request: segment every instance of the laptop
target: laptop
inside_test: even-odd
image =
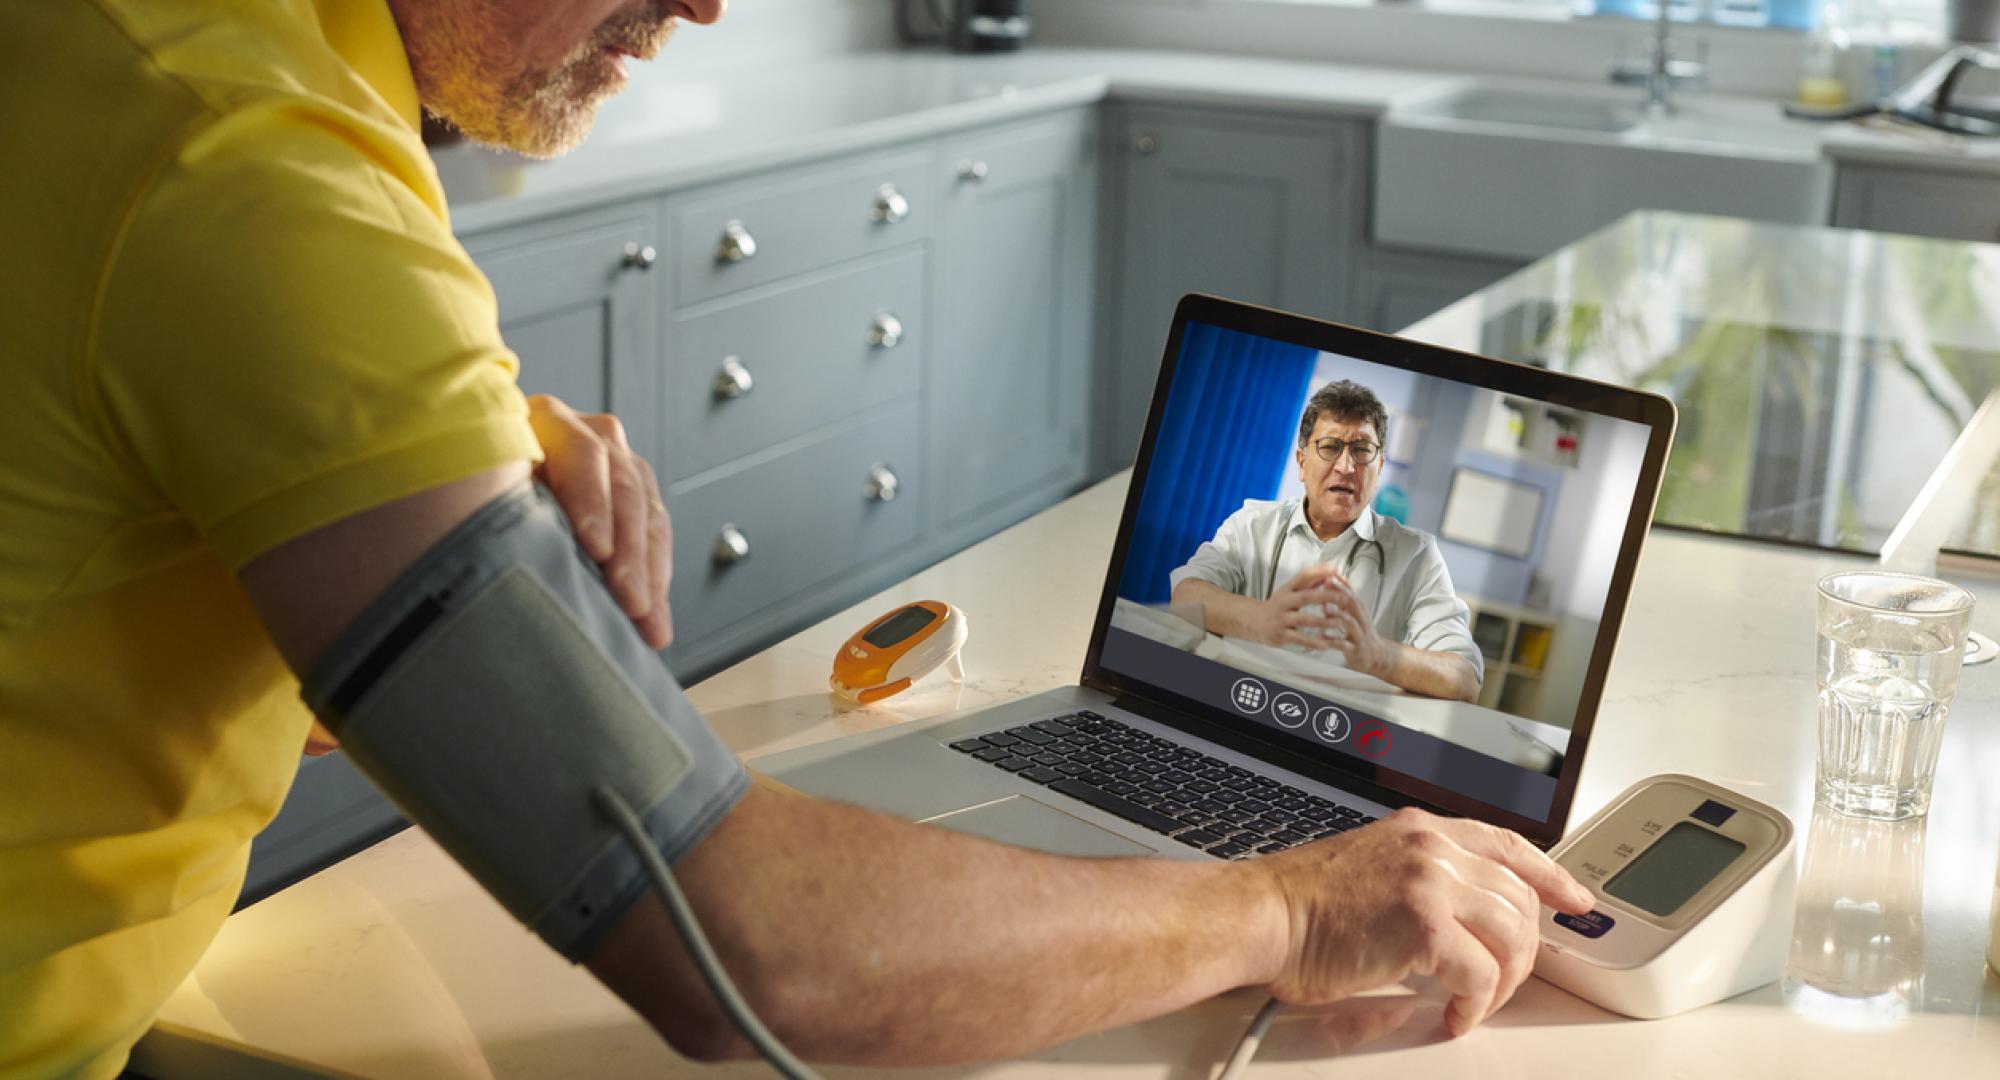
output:
[[[1414,806],[1509,827],[1544,849],[1562,837],[1675,426],[1674,405],[1661,396],[1199,294],[1178,304],[1078,684],[971,712],[761,757],[752,765],[795,789],[1027,847],[1080,856],[1160,855],[1187,859],[1248,859],[1362,826],[1397,807]],[[1177,586],[1191,573],[1234,594],[1262,600],[1289,562],[1344,560],[1344,574],[1380,634],[1453,659],[1443,666],[1477,673],[1453,695],[1415,679],[1405,686],[1347,664],[1345,651],[1313,643],[1252,641]],[[1284,530],[1287,508],[1317,505],[1331,519],[1341,491],[1313,504],[1303,487],[1322,448],[1344,467],[1363,454],[1380,468],[1368,506],[1329,542],[1305,515]],[[1343,381],[1366,389],[1382,407],[1387,429],[1357,451],[1323,438],[1299,447],[1305,406],[1318,388]]]

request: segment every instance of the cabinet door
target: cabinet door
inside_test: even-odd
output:
[[[1153,392],[1174,307],[1185,292],[1201,292],[1323,317],[1343,317],[1349,312],[1347,272],[1360,234],[1352,212],[1366,134],[1352,124],[1259,119],[1216,112],[1133,109],[1119,115],[1112,144],[1118,174],[1116,262],[1107,292],[1117,320],[1105,418],[1111,424],[1105,466],[1118,469],[1131,462]]]
[[[936,262],[938,303],[931,385],[931,512],[943,550],[953,550],[1058,500],[1080,483],[1087,465],[1085,426],[1090,397],[1095,174],[1092,162],[1093,126],[1089,115],[1078,111],[948,141],[940,160],[943,217]]]
[[[1358,276],[1362,295],[1355,324],[1385,333],[1398,333],[1439,310],[1519,269],[1524,264],[1468,257],[1460,258],[1423,254],[1376,251],[1369,253]]]
[[[640,205],[563,217],[476,238],[467,246],[496,289],[503,338],[521,359],[520,383],[525,393],[550,393],[580,411],[618,413],[634,446],[651,457],[655,450],[651,384],[656,363],[656,230],[651,209]]]
[[[1942,174],[1907,170],[1846,166],[1838,174],[1834,225],[1965,241],[2000,242],[2000,179],[1984,176]]]

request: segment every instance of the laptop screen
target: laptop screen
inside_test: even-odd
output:
[[[1190,297],[1178,319],[1133,484],[1092,662],[1098,673],[1131,690],[1153,694],[1339,772],[1549,839],[1559,836],[1671,432],[1672,408],[1654,397],[1358,331]]]

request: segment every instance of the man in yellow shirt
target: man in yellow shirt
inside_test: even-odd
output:
[[[11,0],[0,8],[0,77],[10,164],[0,186],[0,661],[0,1076],[113,1076],[167,994],[193,967],[237,896],[252,836],[276,813],[311,725],[296,682],[377,594],[450,530],[538,467],[565,505],[622,606],[654,647],[666,643],[666,519],[650,474],[609,420],[521,399],[488,286],[451,234],[441,187],[417,134],[420,103],[480,140],[547,156],[584,137],[597,104],[624,83],[627,57],[650,58],[678,20],[713,22],[723,0]],[[1263,985],[1290,1001],[1325,1001],[1422,970],[1438,972],[1458,996],[1453,1026],[1465,1030],[1503,1003],[1529,970],[1537,899],[1575,904],[1575,885],[1516,836],[1412,813],[1322,844],[1243,865],[1057,859],[753,787],[676,866],[730,971],[778,1034],[817,1059],[908,1063],[998,1056],[1155,1014],[1237,985]],[[656,901],[627,910],[585,963],[686,1053],[715,1058],[748,1051],[705,992]]]

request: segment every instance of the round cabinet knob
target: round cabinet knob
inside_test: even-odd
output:
[[[867,338],[871,346],[887,349],[897,347],[904,334],[904,326],[894,314],[885,311],[877,314],[873,319]]]
[[[719,567],[725,567],[739,563],[749,558],[751,551],[747,537],[735,524],[724,524],[716,539],[712,551],[713,562]]]
[[[656,248],[650,245],[642,245],[636,242],[629,242],[624,245],[622,265],[627,268],[645,270],[652,268],[657,258]]]
[[[1150,156],[1156,153],[1159,147],[1157,137],[1150,133],[1143,132],[1135,135],[1132,144],[1134,151],[1141,156]]]
[[[890,502],[896,497],[900,482],[896,474],[885,464],[877,463],[871,466],[864,488],[864,495],[867,500],[878,502]]]
[[[958,169],[958,176],[961,181],[967,183],[981,183],[987,178],[989,170],[987,163],[982,160],[968,159],[959,162]]]
[[[754,381],[749,371],[741,363],[737,357],[732,355],[725,358],[720,367],[712,385],[713,397],[720,402],[740,397],[750,392],[754,386]]]
[[[716,251],[716,262],[726,264],[739,263],[754,257],[757,252],[757,244],[754,238],[740,221],[730,221],[725,226]]]
[[[878,223],[894,224],[906,218],[909,212],[909,204],[907,200],[892,183],[885,183],[878,188],[871,212],[872,220]]]

